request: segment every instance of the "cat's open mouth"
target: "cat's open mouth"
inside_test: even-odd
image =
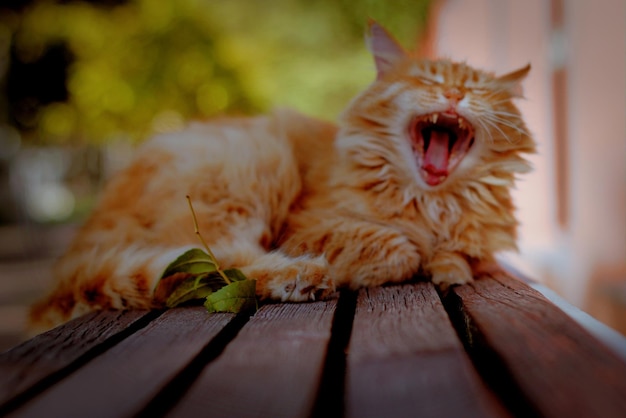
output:
[[[443,183],[463,159],[474,142],[474,129],[469,122],[457,114],[443,113],[432,113],[415,118],[410,127],[410,136],[420,175],[428,185],[435,186]]]

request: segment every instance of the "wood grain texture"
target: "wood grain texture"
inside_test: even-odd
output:
[[[3,404],[18,394],[28,390],[38,383],[54,374],[63,370],[91,350],[97,347],[126,329],[147,315],[147,311],[101,311],[91,313],[37,336],[0,355],[0,404]]]
[[[250,417],[308,417],[314,402],[330,335],[336,300],[322,302],[295,304],[272,304],[263,306],[251,319],[217,359],[206,368],[187,394],[171,412],[171,416],[180,417],[206,416],[243,418]]]
[[[169,310],[136,333],[121,342],[16,411],[12,416],[43,417],[47,416],[64,417],[115,417],[135,415],[178,373],[234,318],[234,314],[222,314],[208,315],[204,307],[194,307]]]
[[[478,417],[498,417],[509,416],[483,384],[466,356],[433,285],[429,282],[361,290],[358,299],[347,361],[348,385],[346,392],[346,417],[445,417],[449,416]]]
[[[485,277],[472,284],[454,288],[449,296],[461,310],[470,352],[476,354],[478,363],[488,363],[486,373],[493,373],[488,369],[499,366],[498,370],[508,375],[509,383],[499,374],[495,372],[495,384],[521,391],[525,399],[537,415],[545,417],[626,417],[626,364],[595,339],[564,313],[540,294],[523,283],[503,273],[496,273],[491,277]]]

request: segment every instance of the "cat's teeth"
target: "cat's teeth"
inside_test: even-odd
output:
[[[438,119],[438,115],[437,113],[433,113],[431,117],[433,125],[434,124],[436,124]]]
[[[463,129],[464,127],[464,122],[462,118],[458,118],[458,123],[460,128]]]

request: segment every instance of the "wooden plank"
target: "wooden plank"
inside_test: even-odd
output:
[[[312,408],[322,372],[326,350],[331,334],[331,328],[336,300],[322,302],[295,304],[264,305],[226,348],[220,357],[208,366],[177,407],[171,411],[171,416],[182,417],[205,416],[246,418],[251,417],[308,417]]]
[[[525,284],[503,273],[494,273],[492,278],[486,277],[470,285],[454,288],[450,296],[455,304],[460,304],[464,316],[461,320],[465,327],[471,352],[475,354],[479,368],[488,362],[489,367],[484,367],[487,377],[494,385],[504,388],[503,397],[523,408],[524,401],[530,405],[528,413],[548,417],[626,417],[626,364],[596,340],[563,312],[537,292]],[[524,399],[516,399],[510,391],[520,390]]]
[[[203,307],[194,307],[169,310],[145,327],[90,362],[16,411],[13,416],[42,417],[50,416],[65,417],[114,417],[135,415],[175,376],[234,318],[234,314],[221,314],[209,315]]]
[[[358,297],[352,335],[348,348],[347,366],[346,417],[445,417],[449,416],[478,417],[502,417],[508,415],[476,374],[459,341],[432,283],[420,283],[361,290]]]
[[[0,355],[0,404],[4,404],[19,394],[31,389],[37,384],[57,373],[61,372],[88,352],[117,336],[123,331],[143,318],[147,315],[147,311],[100,311],[88,314],[49,331],[39,335]]]

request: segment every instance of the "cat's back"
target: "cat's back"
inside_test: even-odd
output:
[[[139,239],[157,243],[165,239],[176,242],[183,242],[189,240],[189,234],[177,232],[182,221],[190,217],[185,198],[188,194],[193,201],[219,212],[227,212],[232,204],[246,205],[270,224],[277,214],[280,219],[303,188],[305,182],[321,182],[319,174],[328,172],[325,168],[333,158],[334,126],[290,111],[278,111],[269,115],[256,117],[221,118],[202,122],[193,122],[180,131],[155,136],[142,144],[129,165],[111,178],[101,196],[100,202],[82,229],[81,237],[73,245],[84,249],[87,240],[90,246],[108,242],[135,242]]]
[[[244,165],[253,159],[258,160],[274,153],[289,153],[288,141],[281,132],[277,119],[272,115],[254,117],[228,117],[218,118],[206,121],[197,121],[189,123],[185,128],[175,132],[158,135],[150,139],[139,148],[135,161],[153,154],[167,154],[172,158],[178,169],[185,170],[193,170],[208,164],[228,163],[228,165]]]
[[[183,170],[194,170],[201,166],[225,163],[237,166],[246,165],[260,160],[293,159],[304,168],[310,166],[311,162],[331,155],[334,151],[333,143],[337,128],[331,123],[306,116],[291,110],[277,110],[268,115],[253,117],[219,117],[208,121],[192,122],[179,131],[158,135],[150,139],[139,148],[135,161],[157,154],[168,155],[177,168]]]

